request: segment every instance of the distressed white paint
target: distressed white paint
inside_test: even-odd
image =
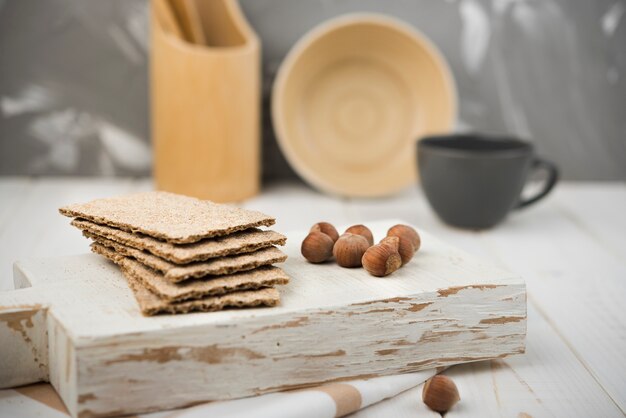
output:
[[[602,388],[591,376],[570,349],[541,314],[529,302],[528,311],[528,345],[525,355],[499,360],[471,363],[450,367],[443,373],[453,379],[459,390],[461,401],[444,416],[447,418],[500,417],[527,418],[534,417],[624,417],[622,413]],[[407,418],[431,416],[439,418],[440,414],[430,413],[421,401],[422,384],[393,398],[379,403],[354,414],[354,418],[375,418],[386,417]]]
[[[516,417],[520,418],[535,417],[623,417],[622,412],[589,374],[573,353],[533,305],[529,302],[528,313],[528,345],[525,355],[499,360],[463,365],[449,369],[444,373],[454,380],[458,387],[462,400],[458,407],[446,414],[446,418],[475,417]]]
[[[626,327],[623,320],[623,298],[626,293],[626,262],[623,253],[624,233],[619,239],[623,242],[611,251],[606,250],[611,238],[618,242],[614,232],[607,232],[607,227],[601,219],[594,217],[591,204],[600,205],[602,201],[590,193],[585,195],[589,203],[563,211],[550,200],[530,211],[521,212],[517,217],[517,223],[494,231],[485,238],[493,250],[493,258],[526,276],[530,297],[570,344],[583,363],[622,410],[626,412]],[[626,207],[626,194],[622,192],[613,194],[612,207],[598,210],[598,214],[619,212],[623,214]],[[619,228],[622,221],[614,217],[612,228]]]
[[[382,200],[338,200],[292,184],[267,186],[262,195],[245,203],[245,207],[270,211],[279,217],[279,231],[305,227],[323,218],[339,224],[369,222],[390,216],[403,218],[472,253],[504,265],[515,259],[522,266],[530,295],[526,354],[505,359],[507,366],[491,368],[489,361],[451,367],[450,372],[460,389],[462,401],[454,411],[454,416],[488,416],[487,411],[499,411],[494,415],[513,416],[524,410],[533,416],[561,416],[623,416],[605,390],[608,380],[623,377],[626,363],[617,353],[626,352],[626,340],[620,339],[626,324],[617,306],[604,303],[580,303],[573,309],[563,305],[572,295],[564,297],[559,289],[576,288],[588,282],[589,274],[570,274],[581,266],[596,266],[596,277],[607,277],[606,260],[626,260],[624,237],[626,190],[624,183],[561,183],[547,202],[512,216],[496,229],[479,233],[449,228],[442,224],[429,208],[421,191],[411,188],[401,195]],[[88,243],[55,212],[59,204],[151,188],[148,181],[111,180],[2,178],[0,184],[0,289],[12,288],[10,265],[13,260],[29,256],[56,255],[85,251]],[[352,415],[357,418],[440,416],[429,411],[421,401],[421,387],[417,387]],[[30,418],[35,413],[45,417],[56,417],[60,413],[10,390],[0,390],[0,414],[17,418]],[[530,229],[526,242],[552,242],[554,248],[576,246],[583,256],[533,257],[545,250],[529,244],[529,251],[520,252],[517,242],[522,232],[536,224],[542,227]],[[556,273],[573,258],[578,258],[576,265],[555,280]],[[532,308],[536,293],[542,296],[542,313]],[[606,310],[618,313],[609,322],[601,315]],[[619,289],[611,288],[592,292],[621,294]],[[598,322],[611,324],[611,331],[598,329]],[[495,243],[490,236],[503,232]],[[536,285],[552,286],[553,292]],[[585,319],[579,322],[572,312]],[[545,272],[554,272],[546,279]],[[156,413],[147,417],[162,417]]]
[[[0,307],[0,340],[3,346],[0,350],[2,354],[0,358],[0,380],[4,387],[11,387],[48,379],[48,358],[46,324],[46,310],[39,305],[18,304],[4,309]]]
[[[332,418],[336,416],[338,405],[329,394],[316,388],[312,388],[308,390],[266,394],[258,396],[222,402],[213,402],[186,409],[175,414],[176,418],[202,418],[207,417],[236,418],[248,418],[254,410],[254,418]],[[379,377],[367,380],[353,380],[344,383],[355,388],[361,400],[360,407],[364,408],[396,395],[421,384],[434,374],[436,370],[426,370],[421,372]]]
[[[24,284],[24,275],[34,287],[0,295],[0,306],[14,306],[36,301],[49,308],[48,321],[50,356],[50,379],[74,415],[117,414],[177,407],[204,400],[233,398],[347,378],[368,377],[413,371],[523,352],[526,308],[525,285],[519,277],[469,256],[422,232],[423,246],[414,260],[390,277],[382,279],[369,276],[363,269],[343,269],[333,264],[313,265],[306,263],[299,254],[299,244],[306,232],[290,233],[286,251],[290,257],[284,268],[293,280],[283,291],[281,306],[270,309],[256,309],[176,316],[142,317],[118,269],[99,257],[90,255],[30,261],[18,264],[18,282]],[[375,235],[381,238],[394,221],[370,223]],[[132,392],[119,382],[132,382]]]

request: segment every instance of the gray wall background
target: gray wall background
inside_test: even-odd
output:
[[[626,180],[626,0],[241,0],[242,7],[263,41],[264,105],[263,128],[265,179],[295,176],[281,155],[274,140],[268,109],[270,87],[280,62],[294,42],[316,24],[336,15],[354,11],[372,11],[393,15],[409,23],[430,37],[446,56],[456,78],[460,100],[459,129],[522,136],[535,142],[540,153],[558,162],[565,178],[579,180]],[[0,0],[0,174],[149,175],[151,162],[149,138],[147,68],[149,58],[147,0]]]

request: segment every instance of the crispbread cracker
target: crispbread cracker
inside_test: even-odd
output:
[[[184,300],[220,295],[236,291],[250,290],[277,285],[288,284],[289,278],[282,269],[271,266],[260,267],[256,269],[231,275],[220,276],[206,280],[190,280],[180,284],[174,284],[164,278],[162,274],[148,268],[134,259],[122,256],[110,249],[98,243],[93,243],[91,247],[93,252],[102,255],[118,264],[127,274],[131,275],[142,283],[142,285],[161,298],[169,302],[176,302]]]
[[[242,254],[212,259],[205,261],[181,265],[174,264],[146,252],[126,246],[88,232],[84,231],[84,235],[124,256],[133,258],[146,266],[163,273],[165,279],[175,283],[189,279],[205,277],[209,275],[216,276],[250,270],[258,267],[286,261],[287,256],[275,247],[264,248],[251,253]]]
[[[138,232],[173,243],[193,243],[205,238],[225,235],[257,226],[269,226],[275,224],[275,219],[267,215],[258,212],[166,192],[155,191],[134,194],[125,196],[93,200],[89,203],[68,205],[59,209],[60,213],[66,216],[83,218],[99,224],[109,225],[131,232]]]
[[[90,232],[124,245],[149,252],[154,255],[176,264],[184,264],[196,261],[202,261],[218,257],[251,252],[275,245],[284,245],[287,237],[274,231],[264,231],[257,229],[252,229],[234,233],[226,236],[206,239],[195,243],[187,244],[174,244],[166,242],[141,234],[135,234],[105,225],[101,225],[85,220],[75,219],[70,223],[81,230]]]
[[[221,310],[225,308],[247,308],[263,306],[276,306],[280,301],[280,293],[274,288],[266,288],[255,290],[235,292],[219,296],[211,296],[196,300],[170,303],[153,294],[128,272],[122,269],[122,272],[125,276],[143,314],[149,316],[161,313],[168,313],[172,314],[185,313],[196,311],[208,312]]]

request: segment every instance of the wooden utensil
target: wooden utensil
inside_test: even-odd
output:
[[[162,27],[165,32],[172,34],[181,39],[185,39],[185,38],[178,21],[171,7],[169,0],[152,0],[152,6],[153,14],[158,22]]]
[[[238,46],[246,42],[246,32],[254,32],[243,17],[236,0],[197,0],[196,5],[198,13],[204,32],[207,45],[214,47],[231,47]]]
[[[207,43],[198,10],[197,5],[197,0],[169,0],[171,3],[179,22],[186,39],[195,44],[205,45]]]
[[[144,318],[120,271],[114,265],[93,254],[18,262],[15,268],[15,283],[19,290],[0,293],[0,387],[9,387],[49,379],[74,417],[121,415],[179,407],[205,401],[243,397],[339,380],[410,372],[523,352],[526,329],[526,287],[521,278],[454,249],[421,230],[422,246],[412,261],[387,278],[372,277],[363,269],[344,269],[332,263],[311,265],[300,256],[300,243],[309,231],[288,232],[286,272],[292,279],[282,292],[279,307]],[[382,237],[397,220],[368,224],[376,237]]]
[[[203,27],[212,29],[207,31],[206,46],[192,45],[168,37],[158,21],[152,26],[151,82],[151,108],[154,155],[154,176],[157,189],[179,193],[220,202],[238,201],[255,195],[260,187],[260,44],[256,35],[248,25],[236,1],[212,0],[198,3],[198,6],[210,3],[215,9],[219,3],[221,12],[207,16],[206,8],[200,9]]]

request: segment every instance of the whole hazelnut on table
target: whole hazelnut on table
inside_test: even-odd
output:
[[[460,399],[458,390],[455,384],[451,379],[444,375],[435,375],[426,382],[423,388],[422,395],[423,402],[431,409],[440,413],[445,413],[457,403]]]
[[[369,247],[367,239],[360,235],[349,233],[345,233],[339,237],[333,248],[333,254],[335,257],[338,265],[342,267],[360,267],[363,255]]]
[[[360,224],[357,225],[354,225],[348,228],[348,229],[344,232],[353,234],[360,235],[367,239],[368,242],[371,247],[374,243],[374,240],[373,235],[370,229],[364,225]]]
[[[334,241],[330,236],[324,233],[313,231],[308,234],[301,244],[301,253],[310,263],[321,263],[330,259],[333,255],[333,251]]]
[[[311,227],[310,232],[321,232],[328,235],[335,243],[339,237],[339,235],[335,227],[331,224],[327,222],[319,222]]]
[[[363,267],[371,274],[374,276],[381,277],[387,276],[400,268],[402,264],[401,258],[398,252],[399,240],[397,237],[387,237],[380,242],[382,243],[370,247],[364,254],[362,260]]]
[[[410,226],[398,224],[389,229],[387,233],[388,238],[394,236],[400,238],[399,251],[403,265],[408,263],[419,249],[421,244],[421,240],[419,234]]]

